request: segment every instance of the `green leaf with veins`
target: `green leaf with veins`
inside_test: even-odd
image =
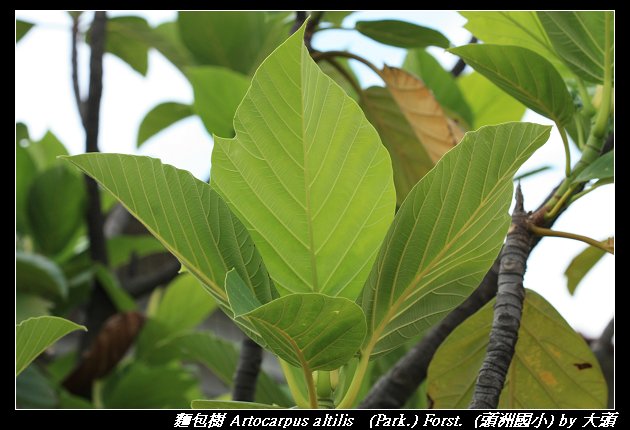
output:
[[[556,53],[574,73],[589,82],[603,83],[606,66],[605,61],[605,53],[608,44],[611,54],[609,58],[613,58],[614,38],[613,11],[560,11],[558,12],[536,12],[551,42]]]
[[[175,123],[192,115],[193,113],[190,105],[174,102],[164,102],[156,106],[146,114],[141,123],[138,132],[136,146],[139,147],[149,139],[163,130]]]
[[[359,302],[363,309],[368,323],[368,336],[363,347],[364,353],[379,354],[389,352],[429,329],[461,302],[476,288],[498,254],[510,223],[508,212],[512,197],[512,178],[520,166],[548,139],[551,127],[528,123],[508,123],[497,126],[486,126],[475,132],[468,132],[460,143],[444,155],[432,170],[414,187],[397,213],[385,239]]]
[[[333,296],[356,298],[364,282],[379,245],[393,217],[395,198],[390,159],[376,132],[356,103],[337,85],[317,67],[303,43],[303,28],[296,32],[267,58],[255,74],[251,86],[236,113],[234,124],[237,136],[233,139],[215,138],[212,159],[212,185],[226,200],[230,207],[247,227],[280,293],[303,292],[319,292]]]
[[[42,316],[25,320],[16,326],[16,377],[38,356],[54,343],[62,337],[76,330],[87,330],[84,326],[76,324],[73,322],[62,318],[50,316]]]
[[[294,366],[302,368],[306,371],[324,370],[334,370],[346,363],[358,350],[365,336],[366,328],[363,312],[356,304],[345,298],[328,296],[316,293],[307,293],[303,294],[292,294],[274,300],[244,315],[249,319],[266,342],[268,348],[276,355]]]
[[[421,48],[429,46],[435,46],[443,48],[448,48],[450,44],[449,40],[439,31],[426,27],[417,25],[409,22],[394,20],[380,20],[378,21],[357,21],[355,27],[360,33],[374,40],[384,44],[402,48]]]
[[[95,179],[112,194],[193,274],[197,277],[229,316],[233,315],[228,303],[224,287],[225,274],[234,267],[263,304],[270,301],[276,293],[262,260],[243,225],[230,211],[218,194],[207,184],[193,177],[190,173],[162,163],[158,160],[147,157],[116,154],[97,154],[91,153],[66,158],[70,162]],[[255,330],[244,320],[240,320],[247,332],[256,337]]]
[[[574,110],[573,101],[562,78],[549,61],[538,54],[528,49],[514,46],[510,46],[483,44],[471,44],[448,50],[454,54],[460,56],[468,64],[495,84],[534,111],[552,120],[562,126],[572,121]]]

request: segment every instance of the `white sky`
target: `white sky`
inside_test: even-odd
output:
[[[175,166],[189,170],[197,177],[206,179],[209,171],[212,140],[197,117],[186,119],[150,139],[138,151],[135,146],[138,127],[145,114],[156,105],[164,101],[192,102],[192,89],[181,73],[158,53],[151,50],[149,57],[149,71],[145,79],[116,57],[107,54],[104,63],[104,85],[99,142],[101,151],[149,155]],[[39,139],[48,129],[52,130],[73,154],[83,152],[84,138],[73,98],[70,77],[70,19],[66,12],[36,11],[16,11],[16,17],[38,24],[16,45],[15,120],[27,123],[32,138]],[[606,255],[584,279],[573,297],[567,292],[564,271],[572,258],[586,247],[582,243],[560,238],[546,238],[534,250],[528,262],[525,286],[537,291],[555,306],[574,328],[589,336],[598,336],[613,315],[615,275],[614,256]],[[577,233],[599,239],[614,235],[614,184],[601,188],[576,202],[555,225],[554,229]],[[522,183],[526,209],[535,209],[562,177],[564,161],[562,144],[555,129],[550,140],[521,168],[522,173],[543,165],[553,165],[554,169],[526,179]],[[435,28],[445,34],[455,46],[467,43],[470,35],[463,27],[465,19],[453,11],[371,11],[354,13],[344,21],[344,26],[351,28],[356,20],[389,18],[404,20]],[[316,34],[313,43],[317,49],[349,50],[366,58],[376,64],[401,65],[406,50],[384,46],[355,32],[330,30]],[[153,25],[176,18],[174,11],[113,11],[109,16],[142,15]],[[89,50],[83,45],[79,51],[80,77],[84,95],[87,84]],[[352,64],[364,85],[382,85],[378,77],[361,65]],[[456,58],[439,48],[430,48],[430,52],[449,68],[456,62]],[[528,110],[524,121],[551,124],[544,118]],[[579,153],[574,149],[572,159],[577,161]]]

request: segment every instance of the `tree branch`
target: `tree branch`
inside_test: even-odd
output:
[[[516,191],[516,205],[512,217],[512,224],[508,233],[504,247],[501,253],[497,295],[494,310],[494,318],[488,344],[486,355],[480,370],[470,406],[471,409],[492,409],[497,408],[508,370],[510,366],[518,337],[519,330],[525,293],[523,286],[523,280],[526,268],[527,259],[531,251],[531,235],[527,223],[527,216],[523,207],[523,198],[519,184]]]
[[[100,104],[102,92],[102,64],[105,46],[105,34],[107,17],[105,12],[95,12],[91,30],[90,46],[91,50],[90,63],[90,77],[88,98],[84,106],[84,116],[83,121],[86,139],[86,152],[98,152],[98,138],[100,115]],[[104,220],[100,203],[100,193],[97,182],[85,175],[88,202],[87,213],[88,236],[90,244],[90,255],[93,260],[107,266],[108,258],[103,228]],[[108,295],[99,283],[95,280],[92,293],[88,302],[86,312],[86,324],[88,331],[82,340],[82,348],[85,349],[107,318],[115,313],[115,308]]]
[[[242,401],[253,402],[255,398],[255,394],[258,376],[260,371],[262,360],[262,349],[259,345],[249,338],[245,338],[242,343],[239,360],[234,379],[233,400],[238,401]]]
[[[167,284],[178,275],[181,266],[178,260],[174,257],[173,257],[159,267],[158,269],[152,271],[140,273],[129,277],[121,277],[121,283],[124,289],[130,293],[133,297],[137,298],[150,292],[158,286]]]
[[[459,58],[459,59],[453,68],[452,67],[451,73],[454,77],[458,77],[464,70],[466,66],[466,65],[465,61],[461,58]],[[474,36],[472,36],[468,44],[472,44],[477,43],[478,39]]]
[[[608,393],[608,402],[607,407],[612,409],[615,405],[614,392],[614,347],[612,340],[614,333],[614,318],[612,318],[598,339],[591,346],[594,354],[597,358],[603,373],[605,379],[607,383]]]
[[[72,79],[73,93],[82,124],[85,128],[85,112],[84,103],[81,96],[80,91],[78,73],[78,51],[77,47],[79,34],[79,22],[80,14],[72,14],[71,57]]]

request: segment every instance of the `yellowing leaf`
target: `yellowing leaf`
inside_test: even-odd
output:
[[[463,133],[453,121],[448,119],[440,105],[435,99],[431,91],[420,79],[401,69],[386,66],[380,73],[394,99],[410,124],[417,137],[422,143],[433,161],[436,162],[462,139]]]
[[[527,409],[542,408],[583,408],[592,409],[605,407],[607,393],[606,384],[596,358],[582,338],[545,299],[533,291],[527,290],[516,349],[499,402],[499,408]],[[494,299],[452,332],[436,352],[428,371],[428,392],[435,408],[466,408],[469,403],[480,366],[484,358],[493,317]]]

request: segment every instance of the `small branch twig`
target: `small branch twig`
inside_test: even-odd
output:
[[[466,66],[466,65],[465,61],[461,58],[459,58],[459,59],[453,68],[452,67],[451,73],[454,77],[458,77],[464,70]],[[476,41],[478,41],[476,37],[472,36],[469,42],[469,44],[473,44],[478,42]]]
[[[247,338],[243,340],[238,363],[234,379],[233,400],[238,401],[242,401],[253,402],[255,398],[257,379],[260,372],[262,360],[262,348],[251,339]]]
[[[344,51],[329,51],[321,52],[318,51],[310,53],[314,61],[318,62],[318,61],[332,57],[343,57],[353,59],[362,63],[368,67],[373,71],[380,77],[382,77],[382,71],[372,63],[366,59],[362,57],[352,53]]]
[[[614,254],[614,250],[609,244],[605,244],[601,242],[583,235],[560,231],[553,230],[546,228],[535,226],[537,225],[529,224],[529,229],[532,233],[539,236],[554,237],[558,237],[571,239],[583,242],[609,253]]]
[[[527,215],[524,210],[523,203],[523,198],[519,184],[516,191],[516,205],[512,217],[512,224],[508,233],[504,247],[501,253],[496,302],[494,309],[494,317],[486,355],[480,370],[470,406],[471,409],[492,409],[497,408],[500,396],[514,352],[518,336],[525,293],[523,286],[523,280],[526,268],[527,259],[531,250],[531,234],[527,227]]]
[[[356,79],[351,76],[348,72],[339,62],[332,58],[325,58],[324,60],[334,67],[346,80],[353,88],[360,97],[363,91]]]

